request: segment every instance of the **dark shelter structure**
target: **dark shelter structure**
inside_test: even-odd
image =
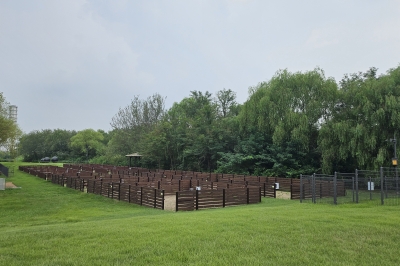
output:
[[[143,156],[137,153],[131,153],[133,154],[124,155],[129,158],[129,163],[128,167],[136,166],[137,168],[138,164],[138,163],[140,159]],[[132,158],[134,158],[134,165],[132,165]]]

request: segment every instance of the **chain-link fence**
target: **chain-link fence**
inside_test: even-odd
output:
[[[378,171],[373,171],[357,170],[353,173],[336,173],[333,175],[320,175],[316,174],[310,175],[300,175],[300,202],[325,203],[337,204],[350,203],[357,203],[368,200],[379,204],[400,205],[400,185],[398,175],[397,168],[382,168]]]

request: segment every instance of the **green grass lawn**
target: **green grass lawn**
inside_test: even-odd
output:
[[[116,201],[96,195],[84,193],[59,186],[16,170],[15,176],[7,179],[22,188],[0,191],[0,265],[265,265],[400,265],[400,206],[382,206],[369,202],[358,204],[331,205],[325,204],[301,204],[297,201],[273,199],[263,199],[261,204],[188,212],[168,212]]]

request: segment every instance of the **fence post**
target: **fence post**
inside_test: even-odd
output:
[[[300,203],[302,203],[303,197],[303,176],[304,175],[300,174]]]
[[[157,189],[154,189],[154,208],[156,208],[157,198]]]
[[[198,196],[199,190],[196,189],[196,196],[195,201],[196,199],[195,205],[197,211],[198,209]]]
[[[370,175],[369,180],[369,190],[370,194],[369,192],[370,196],[370,200],[372,200],[372,182],[371,184],[372,180]]]
[[[316,187],[315,176],[315,172],[312,176],[312,202],[315,203],[316,203],[316,189],[315,185]]]
[[[335,172],[334,174],[334,178],[333,182],[334,181],[333,183],[334,187],[334,203],[336,206],[337,202],[337,172]]]
[[[320,196],[320,199],[322,199],[323,194],[322,190],[323,192],[323,188],[322,183],[321,181],[319,186],[320,194],[319,192]],[[329,192],[331,191],[328,191],[328,196],[330,193]],[[328,180],[328,185],[329,187],[329,183],[330,183]]]
[[[247,190],[247,204],[249,204],[249,195],[250,191],[249,193],[249,188],[245,189]]]
[[[143,195],[143,187],[140,187],[141,196],[140,194],[141,197],[140,200],[140,205],[142,205]]]
[[[131,184],[129,184],[128,197],[128,201],[130,204],[131,200]]]
[[[355,181],[356,191],[356,203],[359,203],[359,198],[358,183],[358,169],[354,170],[356,171]]]
[[[261,196],[261,188],[259,185],[259,202],[261,202],[262,201]]]
[[[399,182],[398,171],[397,166],[398,165],[394,166],[395,173],[396,189],[396,196],[398,199],[399,195]],[[395,156],[396,158],[397,160],[397,156]]]
[[[225,207],[225,201],[226,193],[225,189],[223,189],[223,207]]]
[[[165,195],[164,197],[165,193],[165,192],[166,191],[162,190],[162,210],[164,210],[164,203],[165,197],[164,199]]]
[[[266,194],[266,182],[263,183],[264,195],[263,195],[265,198]]]
[[[380,167],[380,171],[381,185],[381,204],[384,205],[384,182],[383,178],[384,180],[383,171],[383,167]]]
[[[119,183],[118,186],[118,199],[120,202],[121,198],[121,183]]]
[[[178,193],[180,192],[176,192],[176,211],[178,211]]]

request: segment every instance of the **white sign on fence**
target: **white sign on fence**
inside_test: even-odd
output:
[[[368,182],[368,191],[373,191],[374,189],[374,182]]]

